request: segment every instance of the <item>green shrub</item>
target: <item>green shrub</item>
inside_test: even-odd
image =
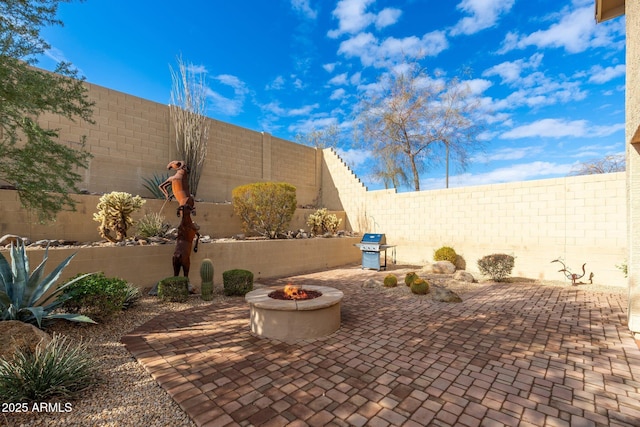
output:
[[[405,281],[406,286],[410,286],[413,281],[420,277],[414,272],[410,272],[405,275],[404,283]]]
[[[323,235],[327,233],[335,234],[342,220],[338,218],[335,214],[329,214],[326,208],[321,208],[308,216],[306,224],[310,227],[313,234],[318,235]]]
[[[251,231],[272,239],[277,238],[279,234],[283,233],[290,222],[296,209],[296,188],[288,183],[262,182],[235,187],[232,192],[234,212],[241,218],[245,232]]]
[[[455,265],[457,257],[455,250],[451,247],[443,246],[435,251],[433,256],[434,261],[449,261]]]
[[[143,217],[139,219],[136,225],[137,232],[140,236],[145,238],[157,236],[163,236],[167,232],[169,228],[169,224],[165,223],[165,217],[160,214],[155,212],[146,213]]]
[[[429,283],[424,279],[417,277],[419,278],[417,278],[411,282],[410,287],[412,293],[422,295],[427,294],[429,291]]]
[[[478,260],[477,264],[479,269],[482,274],[488,276],[493,280],[498,281],[502,280],[510,275],[514,266],[514,257],[506,254],[491,254],[493,255],[488,255]]]
[[[187,302],[189,295],[189,288],[188,290],[189,281],[188,277],[180,276],[171,276],[173,277],[168,277],[162,280],[158,283],[158,295],[159,299],[165,302]]]
[[[223,280],[224,294],[228,296],[244,296],[253,289],[253,273],[249,271],[240,269],[235,269],[223,272]]]
[[[58,319],[64,319],[72,321],[96,323],[84,315],[54,312],[61,306],[64,301],[57,299],[67,286],[72,285],[73,281],[57,288],[53,287],[64,269],[75,255],[74,253],[68,257],[43,278],[44,271],[48,257],[48,245],[45,251],[42,262],[31,273],[25,247],[23,242],[19,242],[15,247],[12,243],[10,251],[12,261],[11,266],[0,252],[0,320],[15,320],[38,325],[41,329],[43,320]],[[45,297],[51,288],[55,290]]]
[[[385,287],[396,287],[398,282],[397,276],[396,276],[393,274],[388,274],[384,279],[384,281],[383,282]]]
[[[140,296],[138,289],[129,284],[124,280],[117,278],[112,278],[106,277],[103,271],[92,275],[80,278],[70,285],[65,288],[63,292],[59,297],[63,302],[62,306],[70,312],[87,314],[92,317],[104,320],[127,307],[131,306]]]
[[[134,196],[125,192],[114,192],[103,195],[99,200],[97,207],[98,212],[93,214],[93,220],[100,223],[98,229],[102,237],[112,242],[117,242],[125,240],[127,236],[127,231],[133,223],[131,214],[139,209],[146,202],[139,196]],[[111,236],[111,232],[116,232],[115,237]]]
[[[39,402],[54,398],[68,398],[89,387],[97,382],[96,365],[94,361],[88,353],[84,343],[77,344],[73,342],[71,338],[54,334],[51,341],[46,345],[38,345],[34,352],[27,349],[20,349],[8,360],[0,359],[0,402]]]

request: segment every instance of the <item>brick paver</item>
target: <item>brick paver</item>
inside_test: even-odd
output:
[[[640,426],[640,351],[626,326],[626,295],[588,292],[576,287],[549,287],[530,283],[479,285],[458,304],[436,303],[428,297],[394,295],[382,289],[362,288],[363,280],[373,277],[381,279],[388,273],[350,267],[278,280],[265,280],[260,283],[275,287],[286,283],[332,286],[343,291],[341,330],[325,338],[288,343],[252,336],[249,326],[249,307],[241,297],[179,312],[162,314],[122,339],[128,349],[198,426],[211,425],[269,426],[284,425],[407,425],[517,426],[548,425]]]

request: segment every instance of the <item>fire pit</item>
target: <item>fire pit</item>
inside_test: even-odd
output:
[[[342,291],[329,287],[312,285],[301,287],[287,285],[287,290],[270,288],[257,289],[248,293],[245,297],[250,306],[250,317],[251,331],[260,337],[289,341],[327,336],[339,329],[340,325],[340,303],[343,297]]]

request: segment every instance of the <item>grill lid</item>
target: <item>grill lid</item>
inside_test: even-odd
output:
[[[369,243],[382,245],[386,244],[386,238],[385,234],[373,233],[365,233],[361,239],[361,243]]]

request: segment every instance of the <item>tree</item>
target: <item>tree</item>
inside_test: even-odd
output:
[[[317,129],[313,128],[308,132],[304,134],[296,134],[295,138],[296,142],[300,144],[322,149],[337,146],[339,141],[340,131],[339,127],[335,124],[331,124],[322,129]]]
[[[618,154],[616,155],[608,155],[599,159],[595,159],[575,165],[572,169],[569,174],[574,176],[583,175],[599,174],[603,173],[620,172],[625,171],[626,165],[624,154]]]
[[[475,117],[479,109],[479,103],[475,101],[468,86],[455,78],[448,81],[442,77],[432,78],[415,62],[403,64],[381,78],[376,90],[368,92],[358,103],[358,123],[365,141],[373,148],[374,155],[382,165],[391,164],[401,165],[407,175],[412,177],[414,190],[420,190],[420,171],[422,167],[442,160],[435,156],[439,144],[445,148],[447,153],[447,166],[449,153],[453,153],[463,170],[467,165],[469,152],[481,147],[476,138],[482,129],[481,121]],[[392,163],[398,156],[402,157],[404,161]]]
[[[205,73],[197,72],[192,65],[187,66],[181,57],[177,57],[178,70],[174,71],[170,66],[172,81],[171,102],[169,111],[174,125],[176,145],[179,156],[186,162],[190,169],[189,180],[189,186],[191,194],[196,195],[207,151],[209,124],[206,115],[206,100],[207,88],[205,82]]]
[[[88,99],[87,89],[77,71],[67,62],[59,63],[53,73],[33,67],[38,63],[37,57],[51,48],[40,35],[41,28],[47,25],[63,25],[56,17],[59,3],[71,0],[0,0],[0,179],[14,186],[18,192],[22,205],[37,212],[41,221],[54,219],[61,210],[75,210],[75,202],[68,194],[80,192],[77,186],[82,177],[78,172],[78,168],[87,168],[91,154],[85,150],[85,139],[66,143],[59,141],[59,129],[49,129],[38,122],[39,117],[46,113],[60,115],[72,121],[81,120],[92,123],[93,103]]]

